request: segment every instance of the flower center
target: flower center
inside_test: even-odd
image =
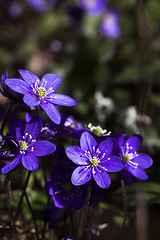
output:
[[[43,87],[39,87],[36,92],[36,95],[40,98],[44,98],[42,97],[46,96],[46,92],[47,92],[45,88]]]
[[[94,156],[91,160],[90,158],[91,165],[93,166],[97,166],[100,161],[98,160],[100,159]]]
[[[64,192],[71,192],[72,188],[72,187],[70,183],[65,183],[63,187]]]
[[[26,141],[21,141],[20,144],[21,151],[25,151],[28,147],[28,145]]]
[[[110,135],[111,132],[108,132],[108,134],[106,129],[102,129],[101,126],[97,125],[99,126],[94,126],[90,123],[89,122],[88,127],[95,135],[100,136],[105,134],[106,135]]]
[[[130,158],[131,157],[127,154],[128,155],[125,155],[121,158],[123,159],[125,163],[129,162]]]

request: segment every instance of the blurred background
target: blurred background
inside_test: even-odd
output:
[[[126,133],[130,135],[134,133],[141,133],[144,137],[142,151],[150,155],[154,161],[153,166],[147,170],[150,179],[144,182],[136,181],[132,184],[126,186],[128,206],[128,222],[125,235],[120,236],[124,239],[152,240],[160,238],[159,228],[160,214],[160,88],[160,0],[98,0],[0,0],[0,75],[7,69],[9,77],[18,76],[18,69],[23,69],[33,72],[41,78],[45,73],[56,73],[62,77],[62,83],[57,92],[69,95],[78,101],[78,106],[71,108],[59,108],[60,112],[72,116],[85,127],[91,122],[94,125],[99,125],[103,128],[114,133]],[[120,229],[122,219],[119,206],[123,206],[123,198],[121,190],[113,187],[111,191],[113,196],[110,202],[106,197],[107,205],[102,205],[102,218],[106,217],[108,226],[101,232],[105,231],[103,239],[121,239],[115,230]],[[8,100],[0,94],[0,106],[4,113]],[[32,200],[36,202],[38,197],[34,195]],[[116,198],[117,205],[112,206]],[[37,178],[41,176],[39,171]]]

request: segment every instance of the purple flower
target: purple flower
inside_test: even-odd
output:
[[[44,0],[26,0],[32,7],[34,10],[42,12],[46,12],[46,11],[50,10],[51,6],[51,4],[54,4],[58,2],[60,0],[46,0],[48,1]]]
[[[86,129],[84,129],[81,123],[76,121],[72,116],[70,116],[66,118],[64,123],[64,127],[65,129],[68,133],[70,137],[77,138],[79,139],[81,135],[85,130],[86,132]]]
[[[3,136],[3,135],[0,131],[0,160],[6,163],[9,162],[11,162],[16,158],[20,151],[20,148],[18,142],[13,137],[9,136]]]
[[[74,5],[69,7],[68,8],[68,14],[69,22],[74,25],[80,24],[83,18],[84,12],[81,6]]]
[[[45,74],[42,78],[41,80],[34,74],[28,71],[24,70],[19,70],[19,72],[23,78],[25,80],[24,81],[20,79],[16,78],[11,78],[6,80],[6,84],[13,90],[19,93],[24,94],[23,100],[28,106],[32,107],[41,106],[42,108],[46,113],[52,121],[58,124],[60,123],[60,114],[55,105],[68,106],[73,106],[77,104],[77,102],[69,96],[61,94],[55,94],[54,92],[60,85],[62,81],[61,77],[56,74]]]
[[[54,152],[56,148],[54,144],[48,141],[42,140],[37,140],[41,132],[41,124],[38,122],[31,121],[30,123],[26,124],[26,125],[25,129],[16,127],[15,132],[16,130],[16,138],[20,148],[20,152],[19,153],[16,157],[14,161],[11,162],[6,164],[1,170],[2,174],[5,174],[17,166],[20,162],[21,161],[24,167],[27,169],[31,171],[37,170],[39,166],[38,156],[43,156],[48,155]]]
[[[115,38],[119,37],[120,33],[119,20],[119,16],[117,12],[112,10],[109,11],[108,10],[104,17],[103,21],[102,21],[100,26],[100,30],[102,34],[103,35],[107,37],[114,38]]]
[[[17,19],[20,17],[21,17],[23,10],[22,4],[16,1],[12,2],[11,2],[8,11],[9,9],[9,15],[12,17],[10,18]]]
[[[48,179],[45,187],[48,194],[52,195],[52,198],[54,203],[56,207],[63,208],[67,206],[68,205],[72,207],[73,208],[77,209],[81,208],[84,204],[85,198],[85,194],[87,189],[86,186],[76,186],[71,183],[71,174],[75,166],[74,165],[67,157],[63,146],[59,145],[56,151],[53,156],[53,166],[52,170],[51,179]]]
[[[150,156],[144,153],[137,152],[137,150],[141,147],[143,139],[141,135],[139,134],[135,134],[131,136],[125,141],[123,136],[121,135],[120,134],[117,138],[117,144],[118,142],[116,153],[118,155],[122,158],[125,163],[125,167],[122,171],[122,175],[125,180],[130,183],[132,182],[132,176],[133,176],[139,179],[144,180],[148,179],[148,175],[146,173],[144,169],[148,168],[152,165],[153,161],[150,157]]]
[[[44,12],[48,10],[49,10],[49,6],[47,2],[43,0],[35,0],[37,1],[33,0],[27,0],[27,1],[33,8],[35,10],[39,11]]]
[[[2,75],[1,77],[2,89],[0,89],[0,90],[3,95],[4,96],[10,99],[11,100],[18,102],[23,102],[23,95],[14,91],[6,85],[6,79],[8,79],[8,71],[6,70]]]
[[[79,5],[80,3],[80,5],[84,10],[86,13],[93,16],[98,15],[104,12],[106,8],[106,0],[80,0]]]
[[[66,153],[68,157],[69,158],[75,163],[79,165],[73,172],[72,175],[71,180],[74,185],[81,185],[87,182],[93,177],[97,184],[98,185],[102,188],[108,188],[111,184],[111,179],[107,172],[116,172],[122,170],[124,167],[124,162],[119,157],[115,156],[111,156],[114,152],[116,145],[116,140],[112,138],[107,138],[107,139],[103,141],[98,145],[94,138],[87,132],[85,132],[81,134],[80,143],[81,147],[75,146],[71,146],[67,148]]]
[[[64,217],[65,213],[65,209],[61,208],[59,208],[55,207],[52,203],[52,205],[50,205],[46,207],[42,210],[42,213],[44,221],[49,223],[49,228],[56,228],[57,226]]]

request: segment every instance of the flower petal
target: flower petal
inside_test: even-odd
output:
[[[43,156],[48,155],[52,153],[56,150],[56,146],[52,143],[48,141],[44,140],[40,140],[35,142],[30,146],[33,147],[33,153],[37,156]]]
[[[45,80],[47,81],[45,82],[47,82],[45,87],[47,91],[48,90],[50,89],[48,88],[52,88],[54,92],[60,85],[61,85],[62,81],[61,77],[59,75],[55,74],[46,74],[42,77],[41,82]]]
[[[26,92],[28,93],[24,95],[23,99],[24,103],[25,103],[30,107],[32,107],[39,106],[40,102],[40,100],[34,93]]]
[[[121,172],[122,177],[126,182],[131,183],[133,182],[133,175],[127,170],[129,169],[124,168]]]
[[[88,151],[93,155],[94,155],[96,146],[97,146],[97,142],[96,141],[93,137],[92,135],[87,132],[83,132],[80,139],[80,143],[82,150],[87,151]]]
[[[46,192],[50,195],[54,195],[53,184],[53,183],[51,179],[47,179],[46,183],[45,184],[45,188]]]
[[[34,74],[26,70],[20,69],[18,70],[20,74],[27,84],[28,83],[30,85],[36,82],[37,80],[40,81],[40,80],[37,75]]]
[[[37,170],[39,166],[39,162],[37,156],[36,157],[33,153],[29,152],[26,152],[26,154],[22,154],[22,158],[21,159],[23,166],[27,169],[31,171],[33,171]]]
[[[24,94],[28,93],[29,89],[29,85],[24,81],[20,79],[16,78],[9,78],[11,79],[6,79],[5,81],[6,85],[16,92],[23,94]]]
[[[111,184],[111,180],[110,176],[106,173],[106,171],[101,168],[94,167],[93,172],[93,177],[99,187],[104,188],[108,188]]]
[[[60,114],[58,110],[52,103],[46,102],[42,101],[44,102],[40,102],[42,103],[40,104],[43,109],[51,120],[57,124],[59,124],[61,119],[61,118]]]
[[[73,172],[71,178],[71,180],[73,184],[79,186],[77,185],[81,185],[89,181],[92,177],[91,167],[89,166],[85,167],[87,166],[80,166],[76,168]]]
[[[27,124],[26,125],[24,133],[24,137],[26,135],[28,135],[29,139],[30,137],[29,142],[32,138],[32,140],[36,140],[39,136],[41,133],[41,123],[38,121],[34,121],[33,117],[32,120]]]
[[[116,140],[114,138],[110,138],[110,137],[100,143],[97,148],[98,156],[100,159],[103,155],[104,154],[105,154],[103,158],[101,159],[104,160],[108,158],[108,157],[112,155],[115,149],[116,145]]]
[[[115,156],[111,156],[109,159],[103,162],[100,162],[99,165],[100,166],[104,167],[107,172],[117,172],[121,170],[125,167],[125,164],[123,160],[119,157]]]
[[[68,157],[70,159],[75,163],[79,165],[87,165],[89,161],[84,152],[80,147],[76,146],[71,146],[66,149],[66,154]]]
[[[20,162],[21,154],[19,154],[13,162],[8,163],[1,169],[1,173],[4,174],[8,173],[10,171],[16,167]]]
[[[126,152],[126,149],[128,152],[128,153],[133,153],[139,149],[141,147],[143,139],[142,135],[138,134],[133,134],[135,135],[130,136],[126,141],[124,145],[124,152]],[[127,144],[128,145],[130,146],[128,147],[133,147],[128,151],[127,148]]]
[[[141,180],[147,180],[148,179],[148,175],[146,174],[145,170],[140,167],[133,167],[128,164],[126,164],[126,167],[131,174],[135,177]]]
[[[74,106],[78,104],[77,101],[76,101],[72,98],[69,96],[61,94],[51,94],[47,96],[47,100],[52,103],[58,105],[70,107],[70,106]]]
[[[138,164],[138,166],[139,166],[144,169],[149,168],[153,163],[153,161],[150,156],[144,153],[137,153],[137,157],[134,157],[131,161]]]

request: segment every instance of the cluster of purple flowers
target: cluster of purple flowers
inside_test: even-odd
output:
[[[69,96],[55,93],[56,90],[60,85],[62,81],[61,77],[56,74],[45,74],[41,80],[34,74],[25,70],[19,70],[21,77],[8,78],[8,74],[6,71],[2,76],[2,87],[1,92],[6,97],[14,104],[18,103],[27,107],[30,113],[26,112],[25,121],[12,117],[9,123],[9,133],[4,137],[2,130],[0,134],[0,149],[1,173],[6,174],[21,163],[26,170],[33,171],[37,170],[39,166],[39,162],[38,157],[50,155],[51,173],[51,178],[46,181],[45,188],[47,193],[52,196],[54,207],[50,207],[58,216],[55,221],[60,221],[65,213],[56,209],[59,208],[65,208],[69,206],[76,209],[82,208],[85,202],[88,186],[90,186],[97,191],[91,191],[91,201],[95,202],[100,195],[100,190],[108,188],[111,184],[111,180],[110,173],[120,172],[122,176],[127,182],[131,183],[134,177],[143,180],[149,179],[144,169],[151,167],[153,161],[147,154],[136,152],[142,146],[142,137],[139,133],[131,136],[125,141],[126,135],[122,134],[112,134],[103,129],[99,126],[95,127],[89,124],[89,128],[85,128],[71,116],[67,117],[59,112],[55,105],[67,106],[69,107],[74,106],[78,103]],[[67,137],[78,143],[74,146],[70,146],[65,150],[64,146],[60,145],[55,145],[56,138],[60,139],[62,137]],[[41,116],[45,113],[48,117],[48,121]],[[45,214],[48,210],[47,207]]]

